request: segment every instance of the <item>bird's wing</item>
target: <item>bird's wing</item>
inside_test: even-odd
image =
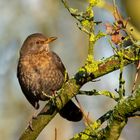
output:
[[[24,94],[27,99],[32,105],[33,106],[37,109],[39,108],[39,102],[38,104],[39,101],[36,96],[33,95],[31,89],[28,89],[27,85],[25,83],[25,79],[27,79],[24,74],[24,78],[23,75],[23,73],[26,72],[26,68],[25,70],[21,65],[21,62],[19,61],[17,69],[17,77],[19,81],[21,88]]]
[[[65,67],[60,58],[55,52],[52,52],[53,58],[55,60],[53,60],[55,63],[58,69],[62,72],[65,77],[65,81],[67,81],[69,79],[68,74]]]

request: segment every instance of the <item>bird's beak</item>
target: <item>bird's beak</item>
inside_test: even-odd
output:
[[[47,44],[51,42],[52,42],[58,38],[56,37],[50,37],[46,39],[45,44]]]

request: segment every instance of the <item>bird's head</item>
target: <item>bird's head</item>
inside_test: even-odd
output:
[[[23,44],[21,48],[20,54],[23,55],[29,53],[39,52],[44,51],[49,52],[50,48],[49,50],[49,43],[50,43],[58,38],[56,37],[47,37],[40,33],[34,33],[36,34],[32,34],[27,37]]]

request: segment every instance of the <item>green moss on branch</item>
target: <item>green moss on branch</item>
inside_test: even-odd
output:
[[[47,103],[43,110],[47,110],[45,114],[42,114],[43,111],[42,110],[40,114],[38,114],[37,118],[32,120],[32,122],[33,132],[28,125],[27,129],[23,133],[20,138],[20,140],[28,140],[28,139],[32,140],[36,139],[39,134],[43,129],[53,118],[62,107],[73,97],[79,92],[80,87],[84,84],[89,81],[91,81],[96,78],[100,77],[108,73],[118,69],[120,68],[119,65],[120,62],[118,57],[115,55],[112,56],[104,60],[99,63],[97,69],[94,70],[89,72],[85,69],[83,67],[82,71],[78,71],[75,76],[75,77],[71,79],[66,83],[65,83],[63,87],[60,91],[60,93],[58,97],[56,97],[56,106],[58,107],[54,107],[54,105],[51,100]],[[136,54],[135,49],[134,47],[130,47],[125,49],[125,54],[130,57],[133,58],[135,58]],[[129,59],[124,59],[124,65],[127,65],[134,62],[135,61],[127,60]],[[140,58],[139,56],[138,58]]]
[[[85,138],[84,140],[89,140],[93,139],[98,140],[104,140],[102,139],[109,140],[118,140],[118,139],[120,135],[122,130],[126,124],[129,117],[130,116],[137,111],[140,111],[140,87],[139,87],[134,94],[126,98],[122,98],[114,108],[110,115],[108,122],[107,120],[107,125],[104,129],[98,130],[93,127],[93,131],[88,127],[82,132],[76,135],[72,140],[76,140],[80,139]],[[96,122],[92,123],[95,124]],[[91,124],[90,127],[92,126]]]

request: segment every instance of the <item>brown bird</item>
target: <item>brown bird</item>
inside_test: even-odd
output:
[[[61,88],[64,82],[65,78],[65,72],[66,70],[61,60],[57,54],[50,50],[50,46],[49,45],[52,41],[56,40],[56,37],[51,37],[47,38],[47,37],[40,33],[36,33],[27,37],[22,46],[20,52],[20,56],[18,64],[17,72],[17,76],[22,90],[25,96],[35,109],[39,109],[39,100],[45,101],[50,99],[50,97],[54,95],[54,93]],[[65,118],[70,121],[79,121],[82,119],[83,115],[80,109],[70,100],[62,109],[59,113],[64,118]]]

